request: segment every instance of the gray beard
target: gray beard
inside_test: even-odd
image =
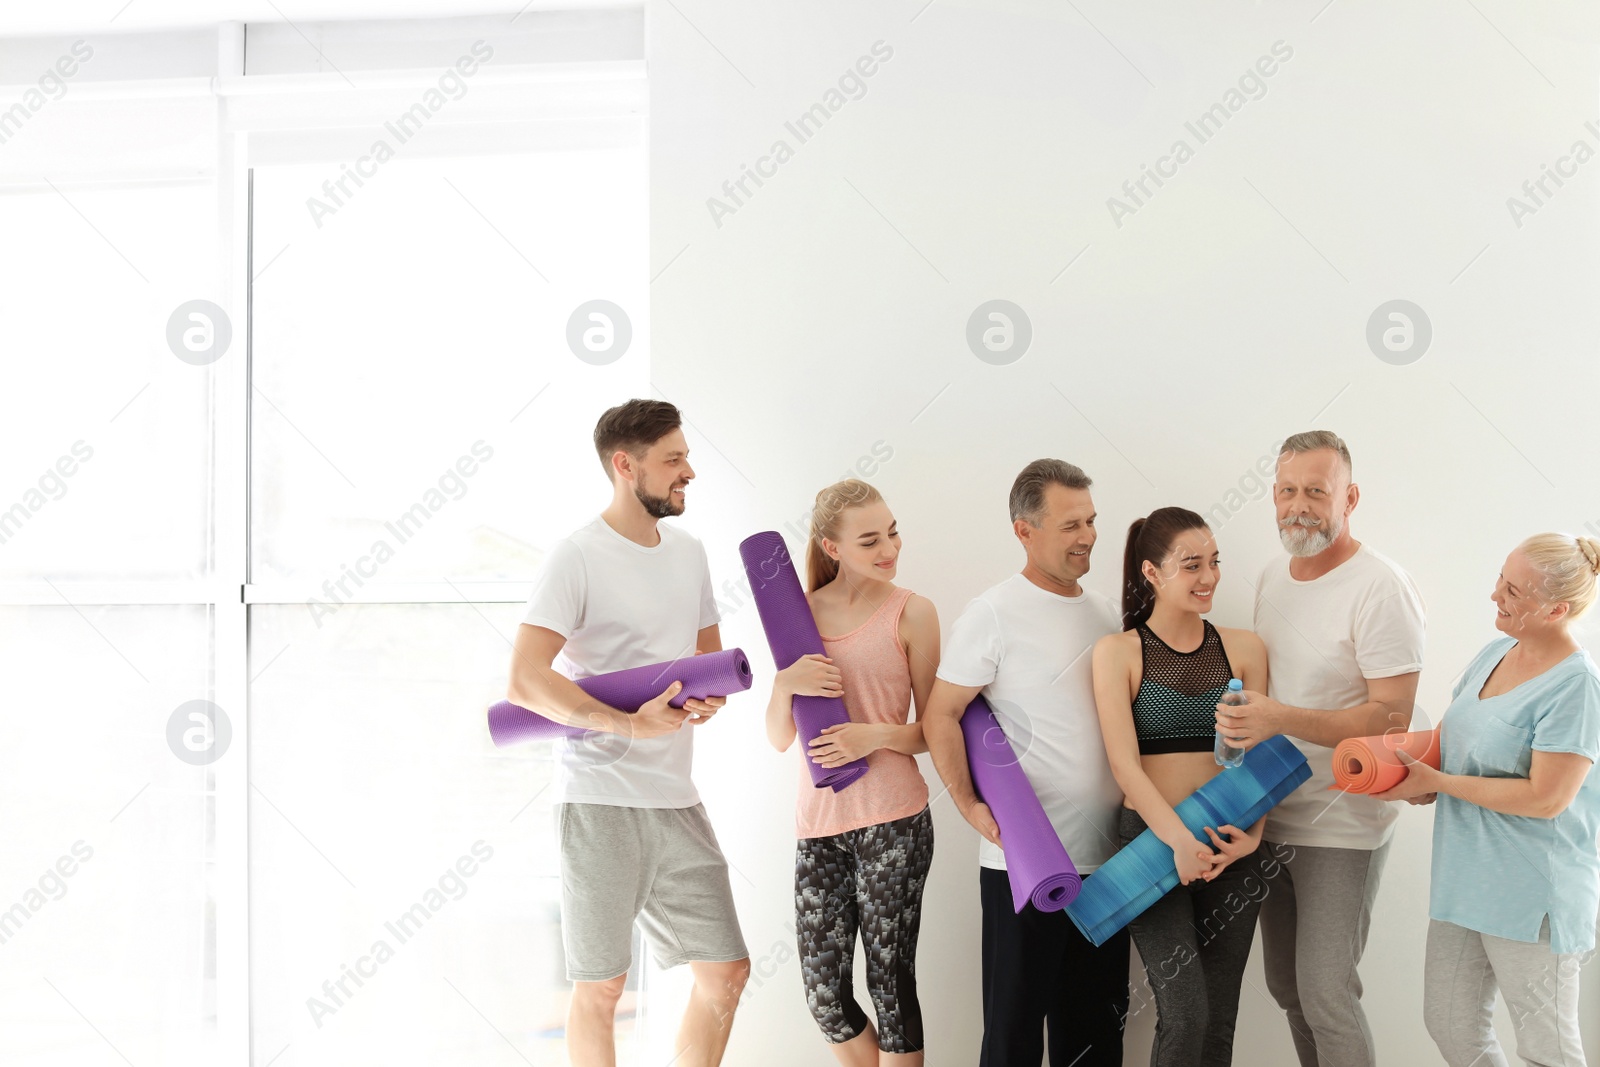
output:
[[[1298,524],[1279,527],[1280,539],[1285,549],[1294,557],[1303,558],[1314,557],[1327,549],[1342,531],[1342,524],[1336,519],[1329,524],[1314,528]]]

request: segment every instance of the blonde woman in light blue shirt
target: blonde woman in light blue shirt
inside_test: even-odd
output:
[[[1450,1067],[1505,1067],[1507,1062],[1491,1023],[1497,987],[1512,1016],[1520,1058],[1528,1065],[1584,1064],[1577,1017],[1579,969],[1593,952],[1600,901],[1600,777],[1600,667],[1570,634],[1570,625],[1594,603],[1600,564],[1600,541],[1550,532],[1529,538],[1507,557],[1492,594],[1500,636],[1477,654],[1458,682],[1442,722],[1441,769],[1414,763],[1405,781],[1378,798],[1438,804],[1434,826],[1429,928],[1425,969],[1424,1020]]]

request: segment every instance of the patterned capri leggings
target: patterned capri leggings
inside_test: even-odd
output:
[[[916,990],[915,961],[922,895],[933,853],[933,825],[928,808],[915,815],[822,838],[799,839],[796,856],[796,902],[798,947],[808,1007],[829,1043],[843,1043],[865,1032],[869,1022],[853,994],[853,956],[858,929],[865,949],[868,990],[877,1014],[878,1049],[893,1053],[917,1052],[923,1048],[922,1018]]]

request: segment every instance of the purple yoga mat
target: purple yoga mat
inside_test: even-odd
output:
[[[636,712],[640,706],[659,695],[674,681],[681,681],[684,687],[668,704],[680,709],[687,700],[728,695],[750,689],[754,677],[747,657],[741,649],[735,648],[579,679],[576,684],[594,699],[625,712]],[[496,746],[561,737],[578,737],[590,732],[586,727],[563,725],[508,701],[502,701],[489,708],[488,723],[492,741]]]
[[[825,653],[824,645],[782,536],[774,530],[751,535],[740,544],[739,551],[766,636],[778,669],[783,670],[805,655]],[[815,786],[842,790],[868,772],[864,757],[834,768],[825,768],[810,758],[808,744],[828,727],[852,721],[841,698],[799,695],[792,700],[792,713],[805,762]]]
[[[1065,849],[988,703],[979,695],[968,705],[961,720],[971,778],[979,799],[989,807],[999,828],[1016,913],[1020,913],[1030,900],[1040,912],[1060,911],[1078,895],[1082,880]]]

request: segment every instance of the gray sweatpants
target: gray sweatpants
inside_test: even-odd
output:
[[[1579,972],[1590,953],[1552,954],[1546,918],[1537,943],[1520,942],[1474,931],[1440,920],[1429,921],[1425,968],[1424,1019],[1428,1030],[1450,1067],[1507,1067],[1508,1062],[1492,1027],[1492,1013],[1497,989],[1505,999],[1513,1021],[1519,1057],[1531,1067],[1583,1067],[1585,1062],[1578,1025]]]
[[[1264,841],[1256,854],[1259,864],[1281,864],[1281,869],[1262,870],[1271,887],[1261,906],[1259,916],[1267,987],[1287,1017],[1301,1067],[1373,1067],[1375,1060],[1373,1037],[1360,1003],[1362,985],[1357,969],[1367,941],[1371,912],[1390,842],[1372,850],[1282,844]]]

